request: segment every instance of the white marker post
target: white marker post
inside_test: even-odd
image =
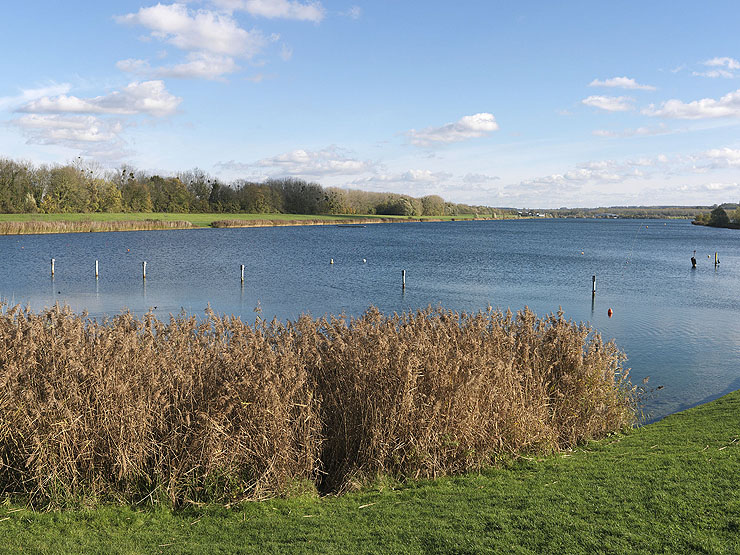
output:
[[[95,260],[95,276],[97,280],[99,277],[99,261],[97,260]]]
[[[147,263],[148,262],[144,261],[142,263],[142,276],[145,281],[146,278],[146,269]]]

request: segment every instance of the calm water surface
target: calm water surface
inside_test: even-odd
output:
[[[528,306],[541,315],[563,308],[568,319],[588,322],[627,353],[634,383],[650,375],[649,386],[664,386],[649,403],[648,409],[654,419],[740,388],[740,231],[697,227],[685,221],[637,220],[561,220],[380,224],[352,228],[331,226],[103,233],[0,237],[0,297],[8,302],[28,304],[35,310],[60,302],[96,317],[116,314],[126,308],[140,315],[151,307],[160,318],[183,311],[201,316],[208,304],[218,312],[238,315],[251,322],[258,305],[264,318],[294,319],[305,311],[317,316],[329,313],[361,314],[372,304],[386,312],[405,311],[435,305],[466,311],[485,309],[487,305],[515,310]],[[246,284],[240,285],[239,264],[246,265]],[[148,261],[146,284],[141,278],[141,261]],[[695,249],[699,267],[692,271],[689,259]],[[591,277],[597,275],[597,294],[592,300]],[[49,259],[56,258],[56,276],[51,279]],[[401,269],[407,270],[407,288],[401,289]],[[94,260],[100,261],[100,279],[94,277]],[[721,264],[714,268],[714,251],[719,251]]]

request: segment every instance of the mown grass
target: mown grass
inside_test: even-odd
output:
[[[329,223],[364,223],[418,221],[440,221],[480,219],[473,214],[450,216],[412,218],[400,216],[356,215],[261,214],[186,213],[65,213],[63,214],[0,214],[0,234],[39,233],[51,233],[159,229],[180,229],[192,227],[241,227],[288,225],[319,225]],[[110,226],[100,225],[109,222]]]
[[[409,482],[379,481],[361,492],[325,497],[308,496],[246,503],[230,508],[206,506],[173,511],[162,507],[135,506],[38,512],[10,504],[0,508],[0,552],[73,553],[523,553],[740,553],[740,441],[740,391],[710,403],[678,414],[623,435],[614,435],[567,452],[544,458],[519,458],[475,474]]]

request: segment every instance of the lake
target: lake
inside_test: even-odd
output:
[[[665,386],[650,398],[647,408],[653,420],[740,388],[740,231],[693,226],[688,221],[543,219],[539,220],[381,224],[352,227],[322,226],[6,236],[0,237],[4,262],[0,267],[0,297],[11,304],[22,303],[37,311],[56,302],[69,304],[75,311],[87,310],[94,317],[117,314],[126,308],[140,315],[150,308],[161,318],[183,311],[201,316],[208,304],[217,312],[238,315],[251,322],[259,309],[262,318],[294,319],[302,313],[359,315],[372,304],[385,312],[416,310],[432,304],[461,311],[476,311],[488,307],[517,310],[527,305],[541,316],[562,307],[567,318],[587,322],[626,352],[634,384],[649,376],[649,387]],[[147,280],[142,280],[141,261],[147,261]],[[94,276],[95,259],[100,261],[100,279]],[[245,264],[245,284],[240,283],[240,264]],[[689,261],[695,249],[698,263],[694,270]],[[50,258],[56,259],[54,279],[50,275]],[[406,269],[406,289],[401,288],[401,270]],[[597,293],[592,297],[592,275],[596,276]],[[714,266],[714,252],[719,252],[720,266]]]

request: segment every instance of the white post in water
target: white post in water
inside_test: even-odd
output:
[[[715,252],[714,262],[715,268],[719,263],[718,256],[718,252]]]
[[[241,282],[243,285],[244,281],[244,275],[245,267],[243,264],[240,266],[241,272]]]
[[[51,258],[51,276],[53,277],[55,273],[55,259],[53,258]]]
[[[406,283],[406,271],[405,269],[401,271],[402,275],[402,288],[405,289]]]
[[[596,275],[592,276],[592,296],[595,295],[596,291]]]
[[[97,280],[99,276],[99,262],[97,259],[95,262],[95,276]]]
[[[146,269],[147,263],[148,262],[144,261],[142,263],[142,271],[143,271],[142,275],[144,280],[146,279]]]

